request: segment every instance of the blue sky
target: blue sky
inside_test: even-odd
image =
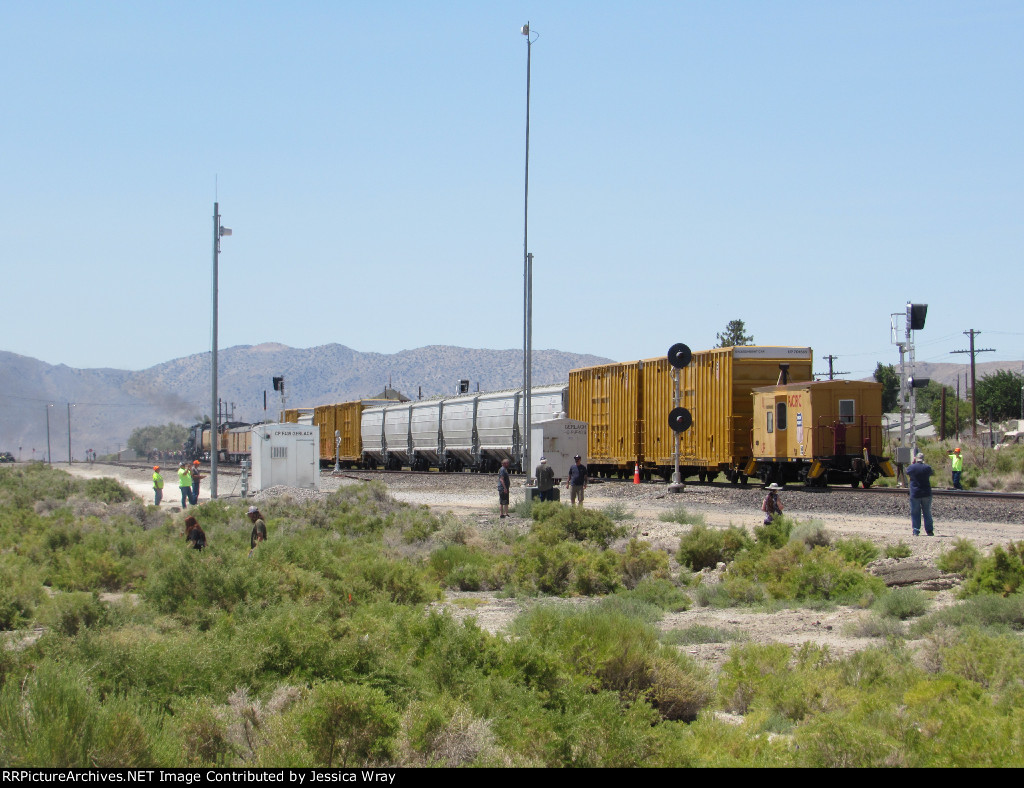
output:
[[[220,261],[220,347],[274,341],[302,348],[335,342],[385,354],[431,344],[500,348],[521,347],[526,65],[525,21],[540,35],[532,47],[529,236],[534,262],[534,347],[593,353],[622,361],[659,355],[677,341],[705,350],[730,319],[742,318],[758,344],[808,345],[857,377],[899,357],[890,342],[889,317],[909,300],[930,304],[928,324],[917,336],[918,360],[963,362],[967,328],[981,330],[982,361],[1024,358],[1024,330],[1018,314],[1024,244],[1024,2],[976,0],[969,2],[398,2],[7,2],[0,3],[0,66],[6,76],[0,132],[0,258],[3,268],[4,350],[72,366],[138,369],[210,348],[212,210],[215,195],[232,237],[224,239]]]

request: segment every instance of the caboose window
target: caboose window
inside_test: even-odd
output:
[[[839,400],[839,419],[842,424],[853,424],[855,420],[855,401],[851,399],[846,400]]]
[[[784,402],[776,403],[776,418],[777,426],[780,431],[787,429],[787,407]]]
[[[774,414],[772,410],[766,410],[766,431],[769,435],[774,432]]]

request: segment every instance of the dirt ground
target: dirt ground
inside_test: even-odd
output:
[[[840,606],[823,609],[797,608],[764,613],[747,608],[718,609],[699,607],[665,616],[660,625],[663,630],[684,629],[699,625],[712,627],[753,642],[780,642],[795,646],[808,641],[828,646],[834,655],[843,655],[879,642],[875,639],[854,636],[852,629],[871,612],[857,608]],[[585,506],[600,509],[611,505],[622,506],[632,516],[623,521],[632,534],[673,555],[687,526],[660,520],[658,516],[679,506],[703,514],[710,527],[744,526],[750,531],[762,519],[756,507],[726,503],[706,488],[688,487],[680,494],[667,493],[663,487],[596,483],[588,488]],[[1024,522],[964,521],[942,522],[940,506],[936,506],[936,537],[912,537],[909,518],[819,511],[806,518],[794,511],[795,518],[819,520],[836,537],[858,536],[883,547],[903,541],[913,551],[907,562],[934,567],[936,558],[959,536],[970,540],[985,553],[995,544],[1024,540]],[[440,514],[449,511],[473,524],[480,531],[499,528],[528,529],[528,521],[514,516],[505,521],[498,520],[496,496],[487,477],[448,478],[424,484],[421,477],[396,475],[383,478],[395,499],[429,507]],[[529,600],[503,598],[498,594],[448,591],[442,605],[459,618],[474,617],[480,627],[499,634],[517,614],[532,604],[589,605],[592,599]],[[114,476],[147,502],[153,502],[151,471],[85,464],[67,468],[78,477]],[[726,642],[682,647],[694,657],[710,665],[720,666],[732,645]],[[166,486],[163,508],[177,510],[180,502],[174,466],[163,470]],[[956,589],[926,592],[932,600],[932,609],[955,604]],[[219,476],[219,497],[237,497],[238,476]],[[354,479],[323,474],[320,491],[329,492],[341,485],[359,483]],[[200,501],[209,499],[209,479],[203,479]],[[523,497],[523,490],[513,490],[513,504]]]

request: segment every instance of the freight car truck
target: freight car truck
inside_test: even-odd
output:
[[[690,364],[680,371],[680,404],[689,410],[693,418],[692,426],[680,435],[680,478],[696,476],[702,481],[715,479],[721,472],[733,483],[746,482],[751,452],[750,434],[753,420],[752,389],[781,382],[783,374],[793,381],[812,379],[812,352],[810,347],[741,346],[694,352]],[[588,466],[592,475],[630,477],[638,465],[645,480],[658,475],[668,481],[674,469],[673,454],[675,435],[667,421],[673,406],[673,374],[666,357],[647,360],[595,366],[571,371],[569,383],[569,417],[589,423]]]

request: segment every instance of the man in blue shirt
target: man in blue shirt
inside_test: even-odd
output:
[[[929,536],[933,536],[933,520],[931,511],[932,497],[930,478],[934,472],[932,468],[924,462],[924,454],[918,453],[906,471],[909,483],[910,505],[913,535],[917,537],[920,533],[922,513],[924,517],[925,532]]]
[[[581,461],[580,455],[575,455],[574,460],[575,464],[570,466],[566,485],[570,490],[570,505],[579,505],[582,509],[584,497],[584,492],[587,485],[587,468]]]

